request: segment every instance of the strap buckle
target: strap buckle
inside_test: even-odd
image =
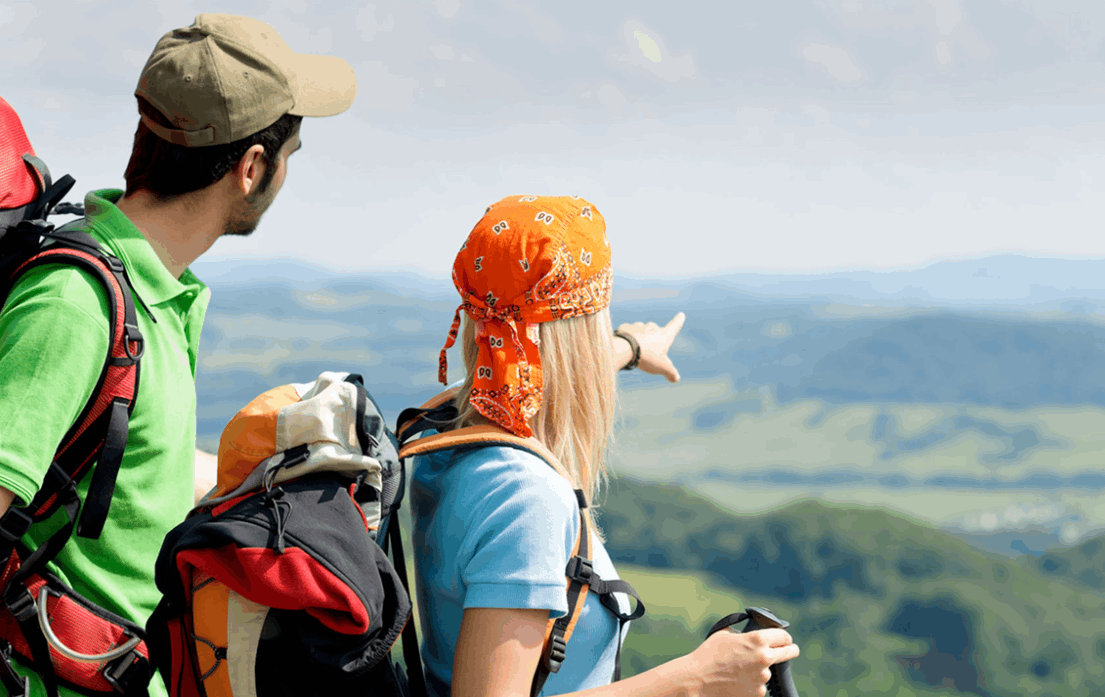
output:
[[[14,543],[21,539],[26,533],[33,522],[33,518],[22,509],[13,507],[0,517],[0,537],[10,543]]]
[[[9,697],[27,697],[30,692],[28,678],[20,675],[16,672],[12,661],[13,653],[12,646],[8,641],[0,640],[0,683],[9,691]]]
[[[560,669],[566,657],[566,642],[562,635],[554,631],[551,637],[549,654],[547,660],[547,665],[550,673],[557,673]]]
[[[147,684],[151,678],[150,664],[146,658],[136,650],[131,651],[116,659],[105,664],[101,674],[117,693],[127,695],[135,684]]]
[[[594,577],[594,571],[592,562],[577,555],[572,557],[569,561],[566,570],[566,576],[573,581],[585,584],[590,585]]]
[[[22,623],[36,616],[37,612],[37,608],[35,600],[30,591],[25,587],[20,585],[18,588],[12,588],[9,594],[5,594],[4,601],[5,605],[19,623]]]

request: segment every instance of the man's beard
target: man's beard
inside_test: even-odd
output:
[[[270,188],[247,195],[231,214],[228,220],[223,234],[231,236],[250,236],[256,229],[263,214],[271,204],[274,197],[269,195]]]

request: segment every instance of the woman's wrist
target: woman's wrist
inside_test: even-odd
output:
[[[629,356],[628,360],[622,362],[620,370],[631,370],[637,367],[640,361],[641,355],[641,348],[635,337],[628,333],[616,329],[613,333],[615,337],[620,339],[625,342],[629,349]]]

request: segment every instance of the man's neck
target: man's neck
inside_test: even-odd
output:
[[[138,191],[119,200],[117,206],[137,228],[149,243],[166,269],[177,279],[202,254],[207,251],[224,232],[227,218],[225,207],[200,192],[179,197],[170,202],[161,202],[146,191]]]

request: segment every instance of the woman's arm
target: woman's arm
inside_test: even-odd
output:
[[[572,693],[572,697],[763,697],[766,693],[765,685],[770,677],[769,665],[798,657],[799,650],[785,630],[768,629],[743,634],[727,631],[716,632],[692,653],[625,680]],[[548,610],[469,608],[464,611],[453,664],[452,697],[528,697],[543,646]]]
[[[632,335],[640,344],[641,356],[638,368],[646,373],[663,375],[671,382],[678,382],[681,376],[667,354],[675,338],[683,326],[685,319],[684,313],[680,312],[666,325],[661,327],[654,323],[624,323],[616,329],[621,332]],[[629,363],[633,356],[633,352],[628,341],[615,336],[613,346],[613,362],[615,369],[620,369]]]
[[[216,455],[201,450],[196,447],[194,463],[194,503],[198,503],[217,483],[217,466],[218,460]]]

